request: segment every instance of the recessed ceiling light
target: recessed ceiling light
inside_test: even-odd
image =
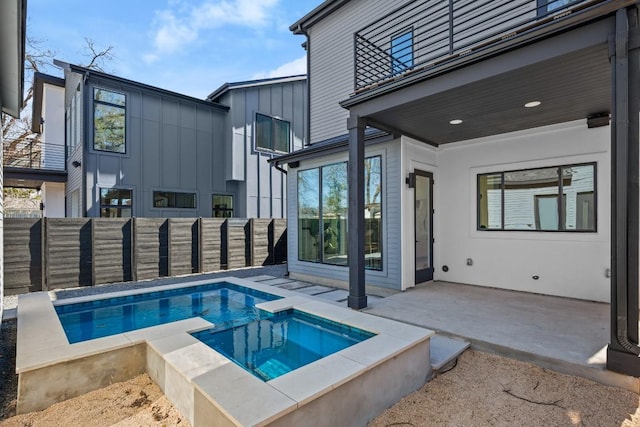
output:
[[[454,119],[449,122],[452,125],[458,125],[463,123],[464,122],[460,119]]]
[[[541,103],[540,101],[531,101],[524,104],[525,109],[526,108],[531,108],[536,107],[542,104]]]

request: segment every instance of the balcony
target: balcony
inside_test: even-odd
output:
[[[49,142],[34,141],[12,142],[5,141],[3,145],[4,186],[12,187],[40,188],[43,182],[65,182],[67,177],[65,145]]]
[[[473,54],[488,50],[508,41],[513,41],[541,27],[555,25],[597,5],[611,2],[611,0],[514,0],[508,1],[482,0],[416,0],[409,2],[359,31],[354,35],[355,61],[355,95],[416,74],[458,63]]]

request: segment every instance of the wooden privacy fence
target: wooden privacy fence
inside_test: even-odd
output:
[[[35,291],[139,280],[253,266],[277,264],[286,262],[286,219],[153,218],[111,219],[96,218],[26,219],[5,218],[4,223],[4,286],[6,295]]]

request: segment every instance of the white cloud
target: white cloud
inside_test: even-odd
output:
[[[158,59],[159,55],[178,51],[197,40],[201,31],[217,28],[227,25],[247,27],[254,29],[266,25],[269,21],[273,10],[280,0],[206,0],[197,6],[190,6],[188,2],[173,1],[169,3],[170,9],[156,12],[154,23],[153,40],[154,52],[145,55],[145,60],[152,62]]]
[[[307,58],[305,54],[303,56],[294,60],[284,64],[272,70],[265,72],[258,73],[253,76],[254,79],[258,79],[290,76],[294,75],[307,74]]]

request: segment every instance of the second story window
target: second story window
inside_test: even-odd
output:
[[[413,29],[407,29],[391,37],[391,43],[390,53],[391,61],[391,68],[393,76],[413,67],[414,56],[413,47]]]
[[[261,150],[266,150],[276,152],[288,153],[290,150],[291,135],[290,130],[290,122],[274,117],[268,116],[257,112],[256,116],[255,145],[256,149]]]
[[[125,153],[125,128],[126,106],[126,98],[125,94],[115,92],[99,88],[94,88],[94,148],[95,150],[119,153]]]

